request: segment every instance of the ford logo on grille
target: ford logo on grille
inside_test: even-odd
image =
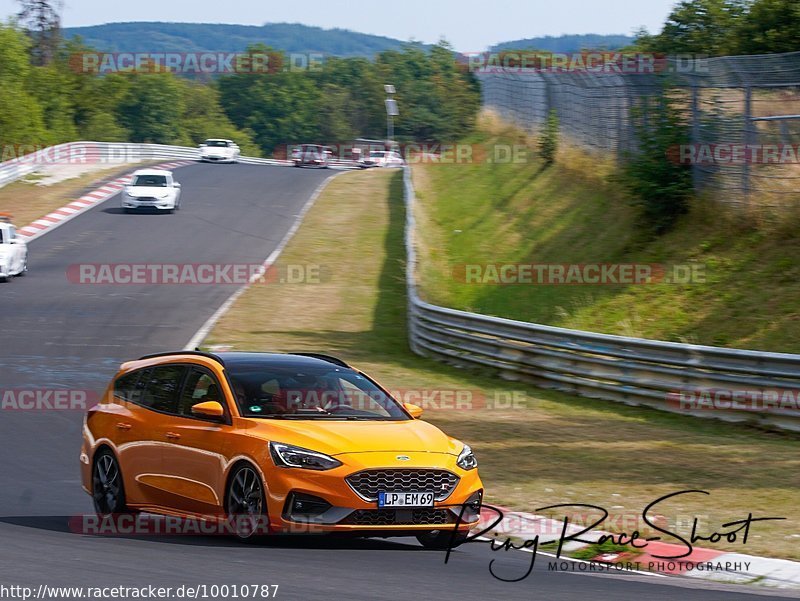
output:
[[[410,457],[406,455],[400,455],[396,456],[396,459],[400,461],[409,461],[410,459]]]

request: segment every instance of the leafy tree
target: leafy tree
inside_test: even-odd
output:
[[[635,204],[640,207],[644,226],[655,235],[660,235],[670,230],[680,216],[687,211],[689,198],[692,192],[691,167],[665,158],[678,145],[687,144],[689,140],[689,127],[676,99],[671,97],[665,83],[662,95],[643,98],[641,105],[632,112],[639,148],[637,152],[627,156],[623,179],[628,189],[633,195]]]
[[[183,100],[183,112],[181,119],[186,144],[194,145],[212,137],[233,139],[240,147],[243,154],[251,156],[260,156],[260,149],[251,139],[249,134],[238,129],[231,123],[221,108],[218,89],[213,86],[188,80],[181,80],[182,88],[181,92]]]
[[[672,10],[660,33],[654,36],[640,36],[639,45],[650,51],[669,54],[682,53],[692,53],[714,55],[726,55],[735,51],[737,44],[735,32],[738,20],[747,12],[748,0],[683,0]]]
[[[173,144],[185,140],[181,127],[181,118],[184,112],[181,84],[173,73],[164,72],[162,73],[134,73],[128,74],[131,84],[119,107],[119,122],[130,132],[131,142],[146,142],[166,144]]]
[[[28,78],[31,71],[28,52],[30,43],[24,34],[13,26],[0,24],[0,94],[3,100],[0,110],[0,142],[3,146],[13,144],[41,144],[45,139],[43,110],[28,89]]]
[[[54,58],[58,50],[61,38],[60,25],[60,11],[62,7],[62,1],[52,2],[46,0],[18,0],[21,7],[18,17],[20,24],[25,27],[33,43],[31,51],[33,63],[38,66],[49,64]]]
[[[778,53],[796,51],[800,46],[800,3],[796,0],[755,0],[746,15],[740,21],[735,33],[738,43],[735,53],[742,54]]]
[[[555,110],[551,110],[546,118],[544,127],[539,139],[539,151],[541,157],[547,165],[555,163],[558,145],[558,138],[559,122],[557,114]]]
[[[42,110],[46,135],[43,141],[49,145],[75,140],[79,134],[75,124],[74,98],[70,95],[70,84],[69,77],[52,63],[50,65],[32,67],[29,74],[27,84],[31,94],[35,98]]]

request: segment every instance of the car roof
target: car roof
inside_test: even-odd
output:
[[[346,363],[334,357],[320,354],[251,352],[225,352],[217,354],[224,362],[225,368],[268,366],[295,367],[329,367],[333,366],[350,368]]]
[[[125,370],[174,362],[184,362],[191,357],[205,364],[215,362],[227,369],[240,367],[245,368],[270,367],[309,368],[337,368],[352,369],[347,363],[333,356],[317,353],[303,353],[242,352],[238,351],[213,353],[201,351],[182,351],[173,351],[146,355],[136,360],[126,362],[122,364],[121,369]]]
[[[228,139],[214,138],[206,138],[205,141],[218,141],[231,142],[233,141]]]
[[[133,173],[134,176],[143,175],[162,175],[166,176],[168,175],[172,175],[172,172],[167,170],[153,169],[143,169],[137,170]]]

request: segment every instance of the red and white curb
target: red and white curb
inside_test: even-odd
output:
[[[627,557],[623,554],[601,554],[591,560],[607,563],[637,562],[638,570],[670,575],[678,575],[721,582],[738,583],[752,583],[775,588],[800,588],[800,562],[748,555],[695,547],[690,555],[675,560],[663,559],[655,556],[673,556],[683,554],[686,548],[682,545],[652,541],[634,557]],[[525,540],[534,540],[538,535],[540,545],[560,538],[564,522],[525,512],[515,512],[499,507],[503,514],[503,519],[492,528],[491,533],[501,541],[507,537]],[[480,523],[475,530],[484,531],[497,520],[497,513],[482,507]],[[563,545],[563,551],[569,553],[588,546],[588,543],[569,541]],[[584,540],[597,541],[601,535],[610,534],[603,531],[592,531],[581,536]],[[580,526],[570,525],[567,529],[567,535],[574,534],[583,530]]]
[[[107,200],[115,195],[131,182],[131,174],[127,174],[105,184],[101,187],[25,226],[18,230],[19,234],[26,237],[26,241],[31,241],[71,219],[87,211],[98,204]],[[174,161],[153,166],[152,169],[172,169],[195,163],[192,161]]]

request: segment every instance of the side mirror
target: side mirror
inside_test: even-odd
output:
[[[218,419],[224,417],[224,410],[221,404],[216,401],[207,401],[192,406],[191,410],[192,414],[199,417]]]
[[[173,185],[173,187],[177,188],[181,188],[181,184],[177,182],[174,182]]]
[[[414,419],[418,419],[422,416],[423,412],[423,408],[417,405],[409,403],[404,403],[404,407],[408,412]]]

